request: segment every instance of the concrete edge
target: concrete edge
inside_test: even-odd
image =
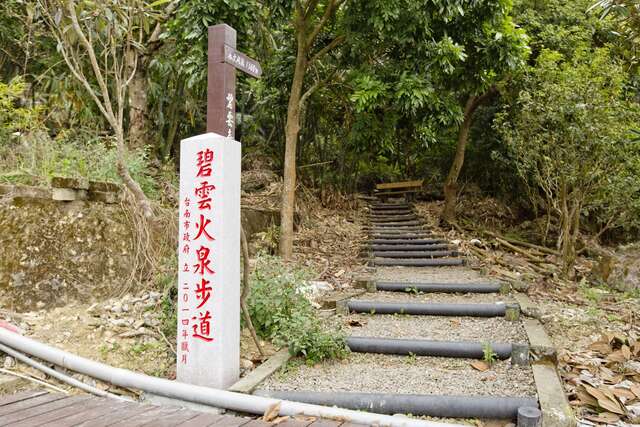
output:
[[[529,344],[532,369],[542,416],[542,427],[575,427],[577,422],[563,388],[562,381],[556,367],[556,350],[543,326],[537,319],[523,318],[523,323]],[[515,297],[524,315],[535,307],[526,295],[516,292]]]
[[[321,309],[327,310],[328,309],[336,309],[340,301],[349,299],[354,297],[359,296],[367,292],[366,289],[356,288],[340,295],[334,295],[324,299],[320,303],[321,305]]]
[[[519,292],[514,292],[513,295],[515,299],[520,306],[523,316],[539,319],[540,317],[540,311],[538,307],[532,302],[526,294]]]
[[[287,347],[284,347],[273,355],[265,362],[259,366],[254,370],[227,389],[227,391],[230,391],[249,394],[261,383],[288,362],[291,356]]]
[[[530,349],[530,356],[532,359],[532,363],[549,363],[555,365],[557,364],[557,352],[551,340],[544,329],[543,326],[537,319],[523,318],[523,325],[529,341]]]
[[[564,391],[561,380],[554,365],[543,363],[532,364],[532,368],[537,391],[540,408],[542,412],[542,427],[573,427],[577,426],[577,421],[570,406]]]

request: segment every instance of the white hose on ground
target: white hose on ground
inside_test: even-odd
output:
[[[458,425],[449,424],[335,408],[256,396],[199,386],[153,377],[123,369],[113,367],[78,356],[23,336],[0,327],[0,342],[9,347],[45,361],[117,386],[136,389],[171,398],[247,413],[260,415],[280,404],[279,416],[293,416],[300,415],[344,420],[352,423],[359,424],[398,427],[463,427]]]
[[[0,351],[1,351],[18,360],[55,378],[72,386],[101,397],[107,397],[125,401],[133,401],[131,399],[104,391],[83,382],[40,363],[30,358],[24,354],[2,344],[0,344]]]

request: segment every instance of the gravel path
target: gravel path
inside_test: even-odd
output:
[[[476,281],[487,282],[491,280],[468,268],[442,266],[444,267],[378,267],[375,276],[377,280],[384,281],[413,282],[425,281],[440,282],[458,282],[463,283]]]
[[[487,294],[466,294],[444,293],[424,293],[402,292],[385,292],[382,291],[374,293],[364,293],[352,299],[356,300],[369,301],[392,302],[430,303],[500,303],[510,303],[515,301],[512,297],[495,293]]]
[[[461,395],[506,396],[535,396],[535,389],[530,368],[512,368],[509,361],[496,362],[488,371],[481,372],[471,367],[468,359],[457,359],[426,357],[409,357],[369,354],[353,353],[343,361],[333,361],[314,366],[298,365],[289,365],[288,369],[273,376],[263,383],[259,388],[275,390],[314,391],[326,392],[339,391],[389,393]]]
[[[473,368],[470,359],[404,356],[376,354],[351,353],[346,359],[329,361],[312,366],[307,366],[294,359],[286,368],[264,382],[259,388],[279,390],[337,392],[336,391],[476,396],[535,397],[536,393],[531,367],[512,367],[509,360],[496,362],[489,370],[482,372]],[[521,322],[510,322],[500,318],[352,314],[346,317],[336,317],[331,321],[344,324],[347,335],[369,337],[512,343],[527,343],[527,337]],[[380,267],[371,275],[373,280],[400,282],[465,283],[494,281],[467,267],[438,267],[430,268],[408,267]],[[399,292],[376,292],[359,295],[353,299],[365,301],[403,301],[415,303],[513,303],[512,296],[499,294],[407,293]]]
[[[388,338],[423,339],[454,341],[468,341],[514,343],[527,343],[527,337],[521,322],[509,322],[502,318],[448,317],[430,316],[383,315],[351,314],[345,323],[353,325],[355,321],[363,326],[346,326],[345,329],[348,335]]]

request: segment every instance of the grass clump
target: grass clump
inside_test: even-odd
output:
[[[308,364],[314,364],[324,359],[344,357],[348,352],[344,334],[337,328],[331,328],[321,320],[302,291],[306,281],[312,277],[308,271],[286,265],[277,257],[260,255],[257,259],[251,282],[251,294],[247,304],[258,336],[272,341],[277,345],[287,345],[291,354],[303,356]]]

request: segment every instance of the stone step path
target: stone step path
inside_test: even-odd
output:
[[[519,307],[503,284],[486,280],[464,265],[464,259],[447,240],[430,232],[408,203],[374,203],[369,206],[367,231],[369,236],[363,247],[363,254],[374,273],[357,284],[367,292],[337,303],[337,311],[347,326],[347,341],[352,353],[346,361],[324,363],[316,367],[301,366],[269,379],[257,393],[270,396],[391,414],[397,413],[453,419],[472,418],[495,418],[516,421],[520,412],[519,427],[533,427],[540,414],[533,375],[530,367],[527,335],[519,319]],[[491,361],[486,370],[471,366],[477,359]],[[404,228],[410,224],[411,233]]]
[[[456,250],[443,239],[434,236],[426,230],[424,223],[407,203],[374,203],[369,208],[367,218],[368,224],[365,229],[370,235],[370,245],[366,249],[370,258],[369,264],[373,266],[402,266],[425,267],[454,266],[463,265],[465,261]],[[423,241],[431,241],[431,244],[440,244],[439,248],[419,247],[423,243],[411,243],[413,239]],[[379,245],[385,246],[382,250]]]

